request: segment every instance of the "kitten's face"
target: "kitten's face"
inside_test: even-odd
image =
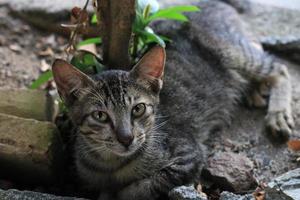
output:
[[[131,155],[139,149],[143,148],[143,144],[150,139],[154,128],[156,107],[159,101],[159,92],[162,86],[162,80],[165,58],[165,50],[159,47],[153,47],[130,72],[112,70],[104,72],[91,79],[64,61],[58,59],[53,65],[53,70],[54,78],[61,96],[70,110],[70,115],[73,121],[78,127],[80,131],[78,136],[88,144],[96,151],[108,156],[112,154],[120,156],[127,156]]]
[[[131,78],[128,72],[120,71],[108,71],[97,77],[94,86],[89,87],[79,90],[76,101],[71,108],[71,115],[78,126],[81,134],[83,138],[96,148],[100,148],[103,153],[112,153],[121,156],[127,156],[132,154],[137,150],[142,147],[144,142],[150,137],[154,125],[155,115],[155,109],[158,103],[158,94],[144,88],[139,85],[134,78]]]

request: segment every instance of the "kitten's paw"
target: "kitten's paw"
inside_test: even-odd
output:
[[[263,108],[267,106],[267,99],[260,94],[259,95],[258,91],[254,91],[251,95],[247,96],[247,102],[249,107]]]
[[[294,126],[294,121],[291,112],[287,111],[279,111],[277,112],[269,112],[266,117],[266,126],[268,130],[273,136],[278,138],[279,137],[286,139],[288,139],[289,136],[292,132],[292,130]]]

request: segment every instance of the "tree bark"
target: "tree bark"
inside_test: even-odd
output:
[[[100,34],[102,39],[103,45],[103,60],[105,65],[111,69],[121,69],[126,70],[130,69],[131,61],[129,53],[130,42],[132,31],[132,27],[135,17],[135,0],[97,0],[97,16],[101,32]]]

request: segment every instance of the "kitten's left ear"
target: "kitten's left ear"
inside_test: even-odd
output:
[[[67,105],[71,105],[76,99],[76,97],[75,93],[80,89],[86,87],[94,85],[94,81],[86,75],[67,62],[61,59],[56,59],[52,66],[52,69],[55,82],[57,86],[58,91],[61,97],[65,102]]]
[[[161,90],[163,82],[163,78],[165,62],[166,55],[165,50],[164,48],[159,46],[155,46],[146,53],[141,59],[133,68],[130,73],[130,76],[134,78],[137,82],[147,88],[150,88],[153,92],[157,93]]]

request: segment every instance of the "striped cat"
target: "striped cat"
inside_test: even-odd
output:
[[[53,74],[60,95],[69,109],[69,114],[77,129],[75,136],[74,154],[77,173],[83,185],[100,191],[99,199],[138,200],[156,199],[167,195],[170,190],[176,186],[193,183],[197,177],[204,159],[205,150],[201,144],[208,137],[210,132],[218,130],[225,124],[229,124],[236,104],[248,86],[255,84],[259,86],[263,83],[269,87],[269,100],[265,99],[261,91],[254,88],[249,98],[253,105],[260,106],[268,105],[268,113],[266,119],[266,124],[275,136],[285,136],[289,134],[293,125],[293,120],[291,116],[291,90],[289,74],[285,66],[274,61],[272,57],[264,52],[260,44],[244,28],[235,10],[225,4],[215,1],[210,1],[199,4],[203,11],[190,15],[191,24],[183,26],[172,26],[166,34],[172,37],[173,43],[168,47],[167,56],[164,49],[160,47],[154,47],[146,53],[130,72],[116,70],[106,71],[90,77],[82,73],[63,60],[56,60],[53,65]]]

